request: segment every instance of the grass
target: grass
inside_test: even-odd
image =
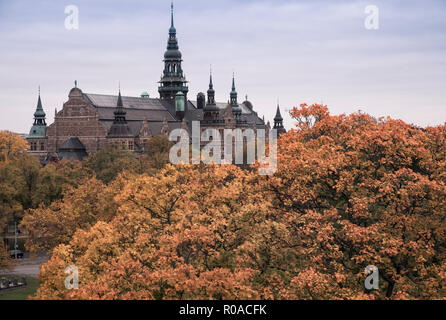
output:
[[[27,285],[28,286],[15,289],[11,289],[6,291],[0,291],[0,300],[26,300],[29,296],[34,295],[39,286],[39,283],[36,277],[26,276],[27,284]],[[13,275],[8,275],[9,278]],[[17,275],[16,275],[14,276],[21,277]]]

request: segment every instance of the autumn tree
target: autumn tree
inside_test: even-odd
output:
[[[273,176],[259,176],[255,172],[230,165],[216,166],[169,165],[153,176],[143,174],[120,180],[106,202],[116,206],[103,219],[95,218],[88,220],[101,207],[85,205],[80,213],[70,223],[69,212],[76,210],[77,191],[81,202],[85,202],[88,187],[74,192],[50,212],[41,213],[35,224],[57,218],[60,210],[70,226],[65,237],[52,242],[50,248],[59,243],[40,273],[41,286],[35,298],[59,299],[446,299],[446,143],[446,125],[422,129],[391,118],[376,119],[360,112],[349,115],[331,115],[324,105],[303,105],[290,111],[296,122],[296,128],[281,136],[278,142],[278,170]],[[75,265],[80,269],[80,290],[67,291],[64,286],[66,265]],[[377,266],[380,278],[380,290],[367,290],[364,286],[364,269],[369,265]],[[99,202],[103,195],[99,191],[92,199]],[[51,233],[57,236],[56,227]]]
[[[86,180],[82,184],[76,187],[69,187],[65,190],[62,198],[53,202],[48,206],[41,204],[38,208],[29,210],[29,211],[22,220],[21,227],[28,231],[28,237],[25,245],[28,250],[35,252],[49,251],[60,244],[65,244],[69,242],[74,234],[79,229],[87,230],[98,221],[108,221],[115,215],[116,205],[114,201],[114,197],[121,184],[127,179],[121,176],[108,186],[94,177]]]
[[[154,177],[143,175],[129,181],[115,197],[115,201],[119,206],[117,214],[109,223],[99,222],[88,231],[79,230],[68,244],[55,247],[51,260],[43,268],[40,277],[42,284],[37,294],[38,298],[125,299],[177,299],[200,298],[204,299],[257,298],[256,293],[250,288],[249,281],[257,272],[238,263],[235,252],[255,226],[248,221],[259,211],[258,206],[252,205],[246,196],[252,177],[235,167],[207,167],[201,171],[191,166],[168,166]],[[82,284],[77,292],[68,292],[63,286],[63,270],[68,263],[76,265],[80,271]]]
[[[23,154],[27,150],[29,146],[27,142],[18,135],[7,131],[0,131],[0,161],[8,162],[9,160],[17,158],[21,154]]]
[[[292,110],[291,114],[297,121],[297,128],[282,136],[279,142],[279,167],[276,175],[265,180],[264,187],[273,195],[272,202],[283,223],[283,232],[271,232],[265,229],[273,238],[267,251],[279,254],[267,254],[271,278],[277,289],[271,291],[272,297],[289,299],[378,298],[446,298],[445,260],[446,236],[445,232],[446,192],[444,180],[439,179],[445,171],[445,163],[436,159],[444,159],[444,126],[424,130],[390,118],[376,120],[366,114],[358,113],[350,115],[331,116],[326,108],[320,105],[304,106]],[[369,292],[363,287],[364,268],[368,265],[375,265],[379,270],[382,290]],[[265,259],[259,247],[259,256],[251,263],[258,263],[258,259]],[[282,266],[284,261],[288,261],[287,267]],[[272,287],[265,286],[269,293]]]

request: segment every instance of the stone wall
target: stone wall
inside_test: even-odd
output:
[[[106,144],[106,138],[108,131],[105,125],[99,121],[98,115],[92,106],[83,98],[82,93],[79,89],[75,88],[70,91],[69,99],[64,105],[62,110],[55,115],[55,121],[47,128],[48,146],[48,152],[57,152],[64,142],[71,137],[78,137],[85,147],[88,154],[95,153]]]

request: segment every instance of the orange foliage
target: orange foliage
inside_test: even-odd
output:
[[[326,107],[303,105],[290,111],[296,122],[296,128],[280,137],[278,149],[278,169],[275,175],[266,177],[232,166],[168,166],[154,176],[141,175],[118,183],[108,201],[116,207],[106,219],[96,219],[92,226],[70,226],[68,236],[54,249],[51,259],[42,268],[37,298],[65,299],[446,299],[446,126],[420,129],[398,120],[373,118],[363,113],[335,116],[330,115]],[[380,290],[366,290],[364,286],[364,269],[368,264],[378,267],[380,278]],[[64,288],[64,268],[75,264],[79,269],[79,289],[69,291]],[[55,206],[68,206],[75,212],[74,199],[81,188]],[[86,216],[104,205],[99,202],[94,206],[83,206]],[[88,201],[100,201],[100,197],[82,198]],[[48,220],[44,213],[38,220]]]

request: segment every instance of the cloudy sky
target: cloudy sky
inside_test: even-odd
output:
[[[387,115],[423,126],[442,124],[446,119],[446,0],[331,1],[327,0],[217,0],[175,0],[175,24],[184,61],[183,68],[189,81],[190,99],[207,90],[210,63],[212,65],[217,101],[229,100],[231,76],[234,70],[240,101],[247,94],[255,109],[268,120],[274,117],[277,98],[280,102],[287,129],[294,125],[285,110],[303,103],[324,102],[334,114],[349,113],[361,110],[376,116]],[[151,97],[158,97],[157,84],[163,67],[162,58],[165,50],[170,19],[170,0],[0,0],[0,129],[26,133],[30,128],[37,99],[37,89],[40,84],[43,104],[50,124],[53,120],[54,108],[60,110],[76,80],[83,91],[89,93],[117,94],[119,80],[124,95],[139,96],[142,91],[148,91]],[[76,5],[79,9],[79,30],[66,30],[66,5]],[[379,30],[368,30],[364,24],[368,4],[379,8]]]

